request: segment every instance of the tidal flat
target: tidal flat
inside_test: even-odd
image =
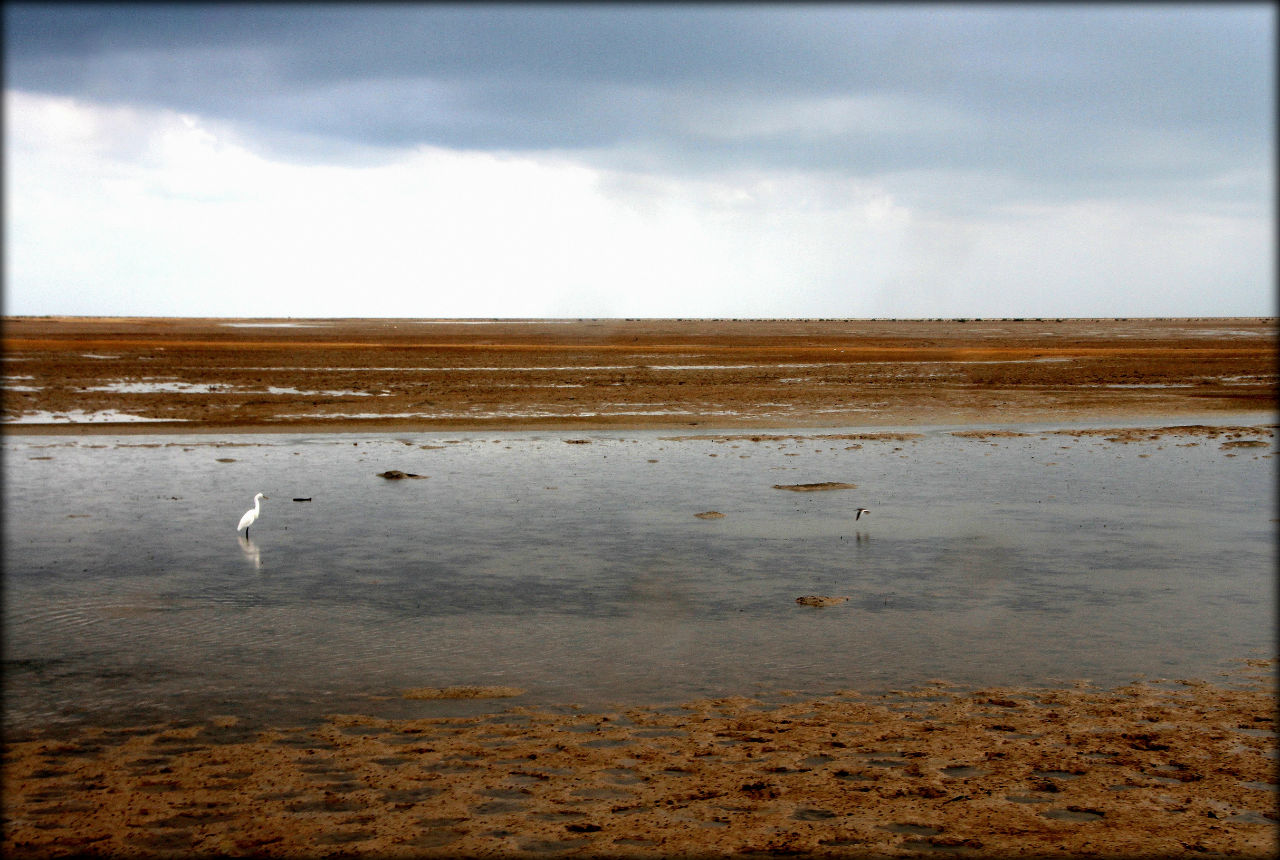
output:
[[[965,427],[706,433],[633,432],[5,437],[5,856],[312,856],[319,850],[362,856],[760,856],[1059,855],[1268,856],[1276,842],[1274,601],[1275,422]],[[233,526],[254,491],[268,494],[248,539]],[[823,607],[796,604],[810,593],[849,597]],[[796,493],[776,486],[838,484],[838,489]],[[397,470],[423,479],[387,480]]]
[[[202,321],[57,319],[6,321],[4,432],[4,856],[845,856],[1272,856],[1276,843],[1275,320],[768,321]],[[247,538],[233,528],[257,491],[268,497]]]

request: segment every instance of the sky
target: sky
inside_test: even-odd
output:
[[[1251,5],[497,4],[4,4],[4,313],[14,315],[285,317],[739,317],[826,318],[1275,316],[1275,6]]]

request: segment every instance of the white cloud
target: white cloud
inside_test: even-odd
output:
[[[309,166],[274,162],[252,153],[227,131],[185,114],[116,110],[13,93],[8,95],[10,162],[10,313],[173,313],[249,315],[706,315],[745,306],[764,314],[786,305],[779,294],[804,290],[810,275],[830,269],[832,255],[893,223],[893,206],[883,195],[839,200],[825,183],[801,177],[749,176],[727,181],[663,180],[609,176],[565,160],[419,149],[375,167]]]
[[[886,298],[882,310],[910,316],[1056,317],[1085,316],[1269,316],[1277,312],[1270,292],[1272,232],[1268,219],[1210,212],[1183,211],[1156,203],[1096,200],[1048,206],[1020,205],[986,218],[952,219],[917,226],[908,239],[908,262],[896,284],[899,295]]]
[[[303,165],[264,158],[232,128],[190,114],[99,106],[11,91],[6,94],[6,312],[13,314],[130,314],[212,316],[963,316],[1247,314],[1270,313],[1270,215],[1184,211],[1130,201],[1032,205],[979,215],[950,205],[922,208],[919,178],[901,188],[835,173],[755,169],[696,175],[606,171],[561,155],[525,156],[419,147],[373,165]],[[956,193],[939,172],[937,200]]]

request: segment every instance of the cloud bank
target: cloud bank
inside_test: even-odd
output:
[[[1270,6],[1008,7],[892,6],[136,6],[5,6],[6,313],[341,316],[1031,316],[1258,315],[1272,313],[1274,11]]]

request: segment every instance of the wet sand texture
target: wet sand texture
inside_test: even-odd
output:
[[[47,857],[86,852],[108,856],[473,856],[973,856],[1271,857],[1277,844],[1274,667],[1257,660],[1251,683],[1216,686],[1194,681],[1138,683],[1110,692],[1088,688],[958,691],[943,684],[878,696],[851,694],[767,704],[741,698],[701,701],[670,709],[623,708],[609,713],[554,713],[516,708],[496,717],[402,721],[335,715],[316,728],[245,729],[230,718],[174,727],[93,730],[70,737],[7,745],[4,771],[5,857]]]
[[[243,327],[230,320],[8,318],[2,330],[8,380],[3,405],[5,417],[128,415],[160,423],[55,425],[54,432],[160,432],[241,429],[310,432],[327,429],[562,428],[680,426],[818,427],[885,424],[1052,420],[1065,422],[1110,415],[1207,413],[1270,409],[1276,407],[1276,325],[1274,319],[1161,320],[775,321],[661,320],[512,321],[477,325],[408,320],[292,320],[287,327]]]

